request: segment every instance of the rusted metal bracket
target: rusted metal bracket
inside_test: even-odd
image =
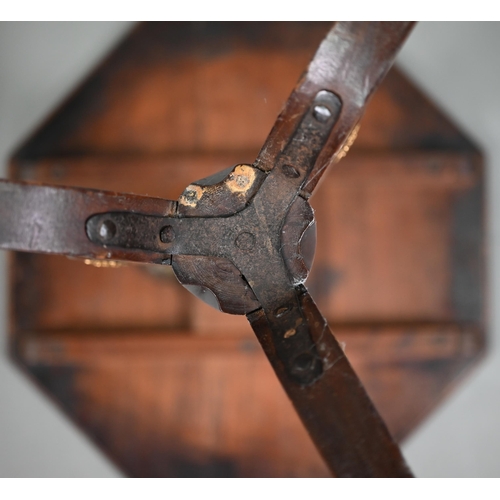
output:
[[[305,231],[314,224],[313,212],[306,200],[299,195],[318,156],[336,123],[341,109],[340,98],[331,92],[320,91],[277,160],[276,165],[270,172],[264,173],[249,165],[236,165],[220,182],[217,175],[211,184],[200,181],[189,186],[180,198],[178,213],[165,218],[133,213],[119,212],[106,213],[93,216],[87,221],[87,233],[91,241],[104,247],[119,247],[165,254],[164,264],[171,263],[180,281],[192,286],[197,286],[214,294],[220,309],[227,312],[247,314],[262,306],[279,328],[275,335],[278,355],[290,376],[300,384],[310,384],[320,376],[324,367],[309,333],[306,322],[298,301],[299,286],[307,277],[308,269],[301,251],[301,245]],[[213,258],[220,259],[216,266],[233,277],[235,288],[228,297],[226,279],[213,281]],[[222,193],[223,206],[217,206],[214,201]],[[235,207],[235,212],[227,215],[228,206]],[[193,272],[193,257],[196,257],[196,272]],[[309,243],[310,262],[314,252]]]

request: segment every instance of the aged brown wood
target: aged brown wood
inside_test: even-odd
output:
[[[385,144],[418,148],[425,146],[426,137],[433,137],[433,144],[428,143],[430,147],[436,147],[436,139],[440,148],[454,148],[460,150],[455,156],[433,152],[423,154],[413,169],[406,168],[407,159],[413,155],[409,152],[389,156],[393,171],[383,168],[386,163],[383,156],[375,168],[383,174],[382,183],[363,183],[362,169],[365,164],[367,173],[370,169],[370,157],[345,158],[346,168],[332,174],[337,176],[332,186],[336,186],[334,194],[345,193],[345,200],[352,200],[350,212],[339,203],[338,207],[346,211],[338,213],[335,231],[343,230],[348,238],[340,237],[333,245],[334,250],[342,245],[346,256],[352,256],[351,262],[336,251],[331,255],[321,243],[318,249],[318,260],[322,254],[323,267],[315,277],[313,269],[311,287],[316,282],[316,293],[330,298],[331,309],[327,312],[330,320],[338,316],[343,322],[337,326],[333,321],[335,331],[341,330],[346,331],[347,351],[358,369],[368,384],[368,389],[383,414],[387,418],[393,434],[401,437],[435,404],[442,393],[442,388],[454,378],[458,372],[470,364],[481,350],[481,328],[465,329],[453,323],[464,308],[456,299],[460,294],[455,294],[445,273],[438,288],[434,288],[436,273],[427,269],[427,258],[425,254],[416,259],[412,251],[413,244],[416,240],[422,248],[434,248],[435,243],[439,241],[433,256],[429,255],[429,263],[433,262],[434,269],[448,269],[450,258],[448,252],[451,238],[460,240],[461,235],[453,233],[450,222],[455,216],[458,200],[467,198],[467,194],[480,182],[481,174],[478,163],[474,160],[473,150],[448,123],[437,115],[416,92],[410,89],[403,78],[394,73],[379,99],[380,109],[386,113],[375,113],[360,134],[358,146],[380,147]],[[231,356],[218,354],[216,349],[222,349],[221,344],[214,343],[213,355],[202,348],[199,359],[207,359],[207,367],[202,378],[208,381],[223,380],[210,378],[209,373],[231,373],[235,381],[234,392],[221,386],[219,396],[226,402],[229,415],[234,415],[240,426],[226,420],[225,434],[229,440],[217,438],[220,426],[215,426],[217,404],[209,413],[215,420],[205,420],[205,426],[196,424],[188,417],[190,410],[182,416],[172,409],[186,407],[187,386],[180,382],[195,364],[188,361],[194,353],[189,346],[182,360],[187,363],[184,367],[174,346],[174,337],[167,337],[162,352],[164,359],[173,348],[171,360],[180,369],[176,378],[180,399],[165,406],[149,406],[147,394],[153,394],[147,389],[148,377],[158,377],[158,370],[148,370],[147,366],[155,365],[150,356],[137,361],[135,373],[142,373],[144,384],[136,386],[138,393],[130,383],[106,384],[106,390],[100,382],[102,398],[89,397],[96,392],[92,383],[77,386],[70,381],[66,390],[58,389],[58,399],[70,404],[67,408],[95,437],[107,449],[134,475],[232,474],[255,475],[311,475],[324,474],[321,463],[308,444],[292,412],[269,404],[270,400],[279,401],[279,387],[263,380],[261,376],[247,382],[245,394],[248,400],[250,393],[259,394],[259,387],[272,387],[276,388],[267,403],[261,403],[259,397],[251,399],[245,411],[234,397],[241,392],[235,380],[241,385],[259,351],[249,351],[249,339],[245,340]],[[117,269],[92,269],[77,262],[61,260],[56,257],[33,257],[26,255],[24,262],[37,262],[35,275],[58,273],[64,278],[60,284],[49,285],[48,280],[40,281],[34,296],[46,297],[44,307],[38,308],[38,313],[30,318],[20,312],[18,316],[29,330],[25,330],[24,341],[16,343],[18,355],[28,363],[41,381],[54,393],[61,374],[67,374],[62,378],[69,381],[69,372],[66,368],[51,370],[48,365],[65,367],[71,365],[88,366],[85,370],[72,371],[74,380],[97,380],[105,374],[97,368],[96,359],[70,357],[68,349],[72,345],[82,352],[94,345],[104,346],[111,338],[104,332],[129,330],[128,338],[136,347],[142,345],[159,346],[163,340],[152,332],[173,332],[180,327],[185,332],[198,332],[211,341],[215,341],[214,336],[224,336],[237,330],[246,331],[244,325],[219,319],[201,304],[193,303],[191,307],[187,296],[177,302],[177,310],[171,300],[178,295],[173,293],[170,300],[163,300],[163,296],[152,290],[169,290],[174,287],[169,278],[152,277],[140,267],[133,267]],[[195,156],[180,152],[170,153],[157,151],[154,156],[140,156],[115,159],[109,156],[95,156],[95,152],[113,143],[104,139],[105,133],[96,134],[94,128],[90,126],[85,139],[74,139],[80,143],[94,133],[94,156],[80,157],[54,157],[39,162],[20,160],[18,172],[23,176],[33,176],[38,180],[91,186],[116,190],[128,190],[175,199],[193,178],[200,178],[228,164],[250,160],[253,154],[247,141],[251,134],[243,134],[241,143],[246,151],[199,153]],[[417,239],[399,241],[391,237],[389,245],[386,238],[375,239],[377,224],[379,228],[384,228],[383,223],[368,215],[374,211],[365,212],[362,208],[370,205],[356,205],[360,192],[365,200],[371,200],[372,206],[381,217],[395,217],[392,226],[396,232],[398,219],[395,215],[403,206],[406,214],[420,214],[415,220],[415,227],[426,228]],[[132,381],[127,369],[132,361],[128,356],[120,373],[117,362],[124,353],[115,343],[112,349],[104,349],[100,366],[105,367],[107,379]],[[177,192],[167,193],[169,189],[177,189],[166,182],[164,186],[157,182],[148,184],[145,170],[158,173],[158,179],[163,175],[164,167],[166,163],[179,166],[175,178],[185,175],[185,182],[178,182]],[[381,361],[381,368],[368,362],[364,371],[359,369],[364,350],[362,346],[371,338],[368,350],[373,352],[375,346],[383,346],[381,338],[392,338],[395,351],[387,350],[387,345],[376,352]],[[357,251],[359,256],[370,262],[377,258],[376,262],[386,261],[388,265],[366,267],[362,282],[353,288],[352,272],[356,269],[352,249],[357,249],[358,241],[361,246]],[[397,362],[387,360],[381,353],[394,352],[402,353],[402,347],[413,353],[417,345],[413,339],[428,339],[427,346],[411,364],[410,357],[403,357]],[[414,262],[414,272],[402,277],[395,273],[388,284],[380,280],[377,273],[385,277],[391,262],[397,256],[399,269],[407,261]],[[269,431],[264,441],[255,438],[263,432],[262,425],[245,427],[244,421],[250,422],[248,408],[260,408],[259,412]],[[146,284],[151,293],[148,297],[141,297],[138,304],[131,294],[118,297],[118,293],[127,283],[134,289],[141,283]],[[118,406],[114,405],[111,395],[120,392],[120,387],[128,387],[127,391],[134,390],[134,402],[142,399],[144,411],[140,405],[127,406],[128,397]],[[160,446],[159,434],[144,434],[144,429],[163,429],[162,422],[169,413],[173,440],[164,439],[165,447]],[[404,131],[404,116],[401,112],[403,98],[409,98],[414,111],[413,115],[417,123]],[[91,284],[103,280],[111,285],[106,304],[96,299],[96,290],[90,291]],[[71,310],[68,291],[73,289],[77,293],[89,290],[88,301],[73,300],[75,306]],[[117,121],[118,128],[109,134],[119,137],[119,129],[129,131],[134,118],[129,116],[125,121]],[[420,284],[416,281],[411,300],[406,299],[405,293],[400,293],[419,276]],[[331,191],[319,204],[325,207],[324,224],[329,220],[327,203],[332,201]],[[131,446],[126,434],[136,436],[134,449],[144,451],[134,455],[126,451]],[[224,58],[213,57],[217,67],[232,63],[231,56]],[[378,249],[377,244],[366,247],[366,234],[371,234],[372,241],[387,242]],[[470,304],[470,321],[479,321],[478,308]],[[176,390],[163,374],[161,380],[172,396]],[[134,144],[142,143],[145,147],[153,142],[150,135],[146,134]],[[89,273],[93,276],[87,280],[87,286],[80,289],[78,276],[84,277]],[[195,391],[196,382],[189,383],[193,394],[190,405],[194,404],[200,393]],[[444,347],[442,353],[430,364],[430,354],[436,352],[437,346]],[[296,59],[298,53],[290,53],[288,61],[291,67],[298,66]],[[449,270],[452,283],[463,264]],[[279,436],[279,428],[284,428],[291,430],[276,441],[272,436]],[[59,295],[51,295],[38,287],[50,287],[55,293],[59,287]],[[462,159],[464,149],[471,151],[472,161]],[[363,300],[356,299],[365,282],[367,286]],[[139,179],[133,175],[134,169],[141,165],[142,172]],[[400,326],[383,326],[386,320],[400,322]],[[413,195],[409,197],[393,197],[402,190]],[[58,307],[58,297],[66,302],[69,309]],[[391,375],[381,378],[375,373],[398,373],[398,378]],[[123,136],[125,149],[130,145],[130,137]],[[189,437],[187,429],[197,429],[195,436]],[[123,281],[116,282],[117,273],[124,273]],[[286,51],[273,60],[286,60]],[[263,461],[261,466],[256,466],[263,456],[274,457]],[[419,318],[426,321],[443,323],[418,324]],[[234,442],[239,442],[240,455],[235,452]],[[348,325],[358,321],[358,332]],[[430,188],[434,193],[430,200],[425,199]],[[243,359],[247,359],[251,363],[238,368]],[[394,384],[395,379],[402,381],[399,391]],[[358,356],[352,351],[353,345],[359,345]],[[131,421],[143,423],[136,429],[131,425]],[[61,333],[56,338],[48,332],[57,330]],[[195,316],[188,315],[188,307],[194,308]],[[408,389],[411,385],[415,385],[414,397]],[[52,352],[51,358],[43,357],[43,352]],[[354,167],[355,172],[350,179],[347,173]],[[333,237],[330,231],[324,231],[324,237]],[[342,293],[343,302],[338,303],[338,292]],[[353,223],[349,224],[345,214],[350,214]],[[195,172],[196,164],[200,165],[200,176]],[[384,337],[385,332],[393,331],[392,337]],[[25,289],[27,285],[21,278],[20,287]],[[143,99],[143,93],[136,92],[137,99]],[[182,420],[192,423],[182,428]],[[437,301],[426,295],[430,290]],[[195,337],[189,345],[197,346]],[[123,422],[115,429],[113,422]],[[43,318],[45,322],[44,328],[38,321]],[[282,99],[289,90],[283,88]],[[103,170],[99,165],[108,165],[107,170]],[[113,174],[118,167],[120,172],[119,176]],[[157,352],[158,347],[152,347],[151,353]],[[407,414],[400,410],[411,407]],[[383,387],[391,387],[390,391],[384,392]],[[378,333],[369,334],[374,329],[379,329]],[[97,408],[107,408],[107,414]],[[106,435],[114,435],[113,439],[106,439]],[[136,126],[137,138],[141,128]],[[126,176],[127,167],[132,175]],[[265,442],[270,443],[264,452]],[[42,334],[33,336],[35,330]],[[110,355],[114,361],[109,366]],[[247,81],[242,77],[240,85]],[[171,314],[165,310],[171,306]],[[144,337],[146,330],[152,333]],[[378,296],[385,297],[382,301],[378,300]],[[73,336],[69,333],[68,328],[74,332]],[[290,83],[298,76],[299,67],[297,73]],[[279,101],[274,108],[279,109]],[[230,353],[223,349],[220,353]],[[168,461],[160,459],[168,456]],[[381,128],[380,119],[385,125]],[[111,373],[120,374],[117,378]],[[260,453],[251,450],[261,449]],[[106,297],[104,289],[101,296]],[[120,420],[120,414],[126,418]],[[273,419],[271,415],[280,416]],[[461,173],[468,170],[468,174]]]

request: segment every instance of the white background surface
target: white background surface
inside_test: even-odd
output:
[[[500,23],[421,23],[416,28],[398,58],[399,64],[430,97],[483,148],[488,164],[488,195],[490,254],[488,277],[490,290],[491,348],[489,357],[427,421],[404,446],[404,453],[415,474],[421,477],[500,477],[500,353],[497,347],[500,324],[496,306],[499,300],[500,270],[498,264],[500,253],[500,106]],[[130,27],[130,23],[0,23],[0,163],[3,170],[9,154],[113,46]],[[0,477],[105,477],[120,476],[120,472],[7,360],[5,345],[7,311],[5,254],[0,251],[0,340],[3,349],[0,355]]]

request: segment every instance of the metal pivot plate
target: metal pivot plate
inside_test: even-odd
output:
[[[323,373],[323,362],[312,339],[298,300],[298,287],[307,277],[307,269],[300,251],[301,241],[305,231],[313,222],[312,210],[300,193],[341,112],[341,101],[334,93],[320,90],[271,171],[263,172],[249,165],[239,165],[229,171],[224,171],[210,181],[199,181],[189,186],[180,197],[178,213],[171,217],[163,218],[124,212],[99,214],[91,217],[87,222],[87,233],[92,242],[108,247],[142,250],[165,254],[164,262],[169,263],[168,256],[180,281],[189,286],[195,286],[198,294],[208,296],[208,289],[215,295],[216,303],[222,311],[247,314],[261,308],[268,312],[279,330],[275,335],[278,356],[291,377],[301,384],[312,384]],[[230,294],[220,272],[227,273],[231,286]],[[219,196],[224,206],[216,204]],[[228,213],[228,207],[233,207],[234,213]]]

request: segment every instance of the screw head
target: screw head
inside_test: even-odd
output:
[[[171,243],[175,238],[175,234],[172,226],[168,225],[167,225],[160,230],[160,240],[164,243]]]
[[[307,351],[296,356],[291,362],[290,369],[290,373],[300,384],[310,384],[320,376],[323,370],[322,364],[319,358],[312,353]]]
[[[293,370],[300,373],[311,369],[315,361],[315,357],[309,352],[304,352],[299,355],[293,360]]]
[[[313,109],[313,115],[316,120],[321,123],[326,123],[332,115],[330,109],[323,105],[316,105]]]
[[[250,183],[250,179],[246,176],[239,174],[241,175],[236,175],[232,172],[229,176],[229,180],[233,181],[239,188],[244,189]]]
[[[187,200],[192,201],[196,200],[197,198],[197,194],[195,190],[186,190],[186,193],[185,191],[184,196]]]
[[[116,234],[116,226],[114,222],[108,219],[109,220],[104,220],[99,227],[98,233],[100,238],[104,241],[108,241],[112,239]]]

